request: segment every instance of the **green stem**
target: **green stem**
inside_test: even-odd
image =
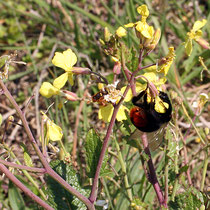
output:
[[[208,149],[206,149],[204,163],[202,175],[201,185],[200,190],[203,191],[204,187],[205,180],[207,171],[208,163],[209,160],[208,155]]]
[[[119,144],[118,143],[115,137],[115,142],[117,151],[118,153],[118,157],[122,170],[122,171],[124,175],[124,181],[127,193],[128,193],[128,196],[131,202],[133,200],[132,196],[132,192],[128,182],[128,178],[126,168],[126,164],[123,159],[122,154],[120,150]]]
[[[168,173],[169,169],[168,164],[168,159],[165,167],[165,201],[167,204],[168,200]]]
[[[181,104],[184,112],[190,122],[195,130],[201,141],[204,145],[206,145],[205,141],[204,141],[199,132],[193,121],[189,115],[183,103]]]
[[[171,198],[173,202],[175,199],[175,197],[178,186],[178,178],[176,178],[175,181],[173,188],[172,194],[172,198]]]
[[[102,182],[104,186],[106,193],[108,197],[109,203],[112,210],[114,210],[114,208],[112,202],[113,200],[111,198],[107,185],[105,180],[103,179],[105,178],[102,178]]]
[[[47,201],[47,197],[39,186],[34,180],[31,176],[26,170],[22,170],[23,173],[34,186],[38,191],[45,201],[46,199]],[[20,161],[18,160],[16,156],[6,144],[4,144],[4,148],[10,153],[11,157],[15,159],[15,161],[18,165],[22,165]]]

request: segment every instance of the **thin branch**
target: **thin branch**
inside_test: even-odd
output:
[[[95,209],[94,205],[87,198],[72,187],[61,177],[50,167],[47,161],[41,152],[35,140],[24,115],[23,113],[14,99],[4,84],[2,80],[0,80],[0,85],[2,88],[6,97],[7,97],[16,110],[22,122],[26,132],[29,138],[30,143],[31,143],[40,159],[46,171],[54,180],[58,182],[68,191],[79,199],[91,210]]]
[[[36,173],[46,173],[46,170],[43,168],[39,168],[31,167],[20,165],[13,163],[0,159],[0,163],[10,167],[16,168],[29,171]]]
[[[149,160],[146,162],[148,162],[149,172],[149,180],[151,184],[152,184],[158,198],[160,205],[161,206],[165,206],[163,207],[167,208],[167,204],[164,198],[163,193],[160,187],[156,174],[154,166],[151,158],[151,154],[148,146],[147,135],[146,133],[143,133],[141,137],[144,148],[145,153],[149,156]]]
[[[110,123],[108,127],[106,135],[104,139],[102,148],[98,162],[98,164],[96,170],[95,176],[94,178],[92,187],[91,192],[89,199],[92,203],[94,203],[96,199],[97,195],[98,182],[100,171],[104,157],[106,150],[108,146],[110,137],[115,123],[117,113],[128,91],[130,87],[130,83],[129,83],[126,88],[123,94],[123,96],[120,100],[118,104],[114,107],[114,109]],[[131,80],[132,78],[134,76],[131,76]]]
[[[36,202],[45,209],[49,210],[53,210],[53,208],[46,203],[36,195],[32,192],[16,178],[3,164],[0,164],[0,169],[13,183],[27,195],[33,200]]]

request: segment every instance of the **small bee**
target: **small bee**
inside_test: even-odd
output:
[[[105,99],[104,100],[104,96],[108,94],[109,93],[107,88],[104,88],[102,89],[97,93],[92,96],[92,101],[94,102],[98,102],[100,104],[106,104],[107,103]]]
[[[113,104],[113,105],[117,103],[117,102],[122,96],[122,95],[121,91],[116,88],[117,84],[117,83],[115,84],[109,84],[100,90],[99,92],[92,96],[92,101],[94,102],[98,102],[100,105],[105,106],[109,103]]]
[[[167,94],[165,92],[159,91],[159,95],[160,101],[159,101],[164,109],[163,113],[158,112],[155,108],[156,107],[155,105],[157,102],[155,98],[151,99],[149,103],[148,101],[147,89],[143,91],[137,96],[133,97],[132,102],[135,106],[130,111],[130,117],[131,121],[135,127],[139,130],[143,132],[148,132],[148,137],[149,147],[153,149],[158,147],[161,142],[162,136],[164,132],[164,128],[169,121],[171,120],[172,106]],[[139,137],[139,132],[133,132],[135,133],[130,136],[134,139],[138,134]]]

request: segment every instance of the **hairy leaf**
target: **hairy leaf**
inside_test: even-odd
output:
[[[102,143],[99,136],[97,134],[94,129],[90,129],[87,135],[86,140],[85,146],[86,154],[87,169],[87,173],[88,177],[93,178],[95,174],[98,162],[102,147]],[[109,172],[105,169],[106,167],[107,162],[108,158],[108,155],[106,154],[103,161],[100,173],[101,176],[103,176]]]
[[[49,196],[48,201],[48,203],[55,209],[77,209],[82,210],[86,209],[86,208],[85,204],[81,202],[81,201],[66,190],[50,176],[48,176],[47,179],[47,187],[48,185],[47,192]],[[74,188],[82,194],[88,197],[89,193],[89,190],[85,189],[82,188],[79,181],[79,177],[74,170],[72,166],[68,165],[66,165],[63,161],[57,160],[56,161],[52,161],[50,164],[53,169],[65,180]]]

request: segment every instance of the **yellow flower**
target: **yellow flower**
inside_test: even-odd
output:
[[[143,84],[136,82],[136,92],[138,93],[144,90],[145,90],[147,85],[145,84]],[[131,89],[129,89],[127,94],[125,98],[124,99],[125,103],[126,102],[132,101],[130,100],[134,97],[133,96]],[[125,86],[121,88],[121,91],[123,94],[126,88],[126,86]]]
[[[187,33],[187,39],[185,43],[185,51],[188,56],[190,56],[190,55],[192,51],[192,40],[194,40],[198,42],[202,35],[202,31],[200,29],[206,24],[207,20],[205,19],[201,20],[203,21],[197,21],[195,22],[191,31]]]
[[[110,122],[113,112],[114,108],[112,104],[109,104],[105,106],[100,106],[98,114],[99,119],[101,119],[105,122]],[[116,118],[119,121],[126,120],[127,118],[126,113],[124,112],[128,111],[129,113],[129,109],[122,105],[121,105],[118,111]]]
[[[137,8],[137,12],[142,16],[141,19],[142,20],[135,23],[129,23],[125,25],[126,28],[135,27],[136,31],[139,32],[140,37],[138,38],[141,38],[152,39],[154,34],[154,29],[153,27],[148,25],[146,21],[146,20],[149,15],[149,11],[146,5],[142,5]],[[138,37],[138,33],[137,32],[137,35]]]
[[[62,129],[52,121],[49,119],[45,113],[41,112],[43,119],[45,123],[46,135],[46,141],[48,145],[49,140],[54,141],[61,141],[63,134]]]
[[[68,49],[62,53],[58,52],[56,52],[54,58],[52,59],[52,63],[56,66],[61,68],[65,70],[65,73],[61,75],[57,78],[54,80],[53,85],[55,87],[59,89],[61,89],[66,83],[68,79],[71,85],[73,85],[74,84],[73,79],[73,74],[72,69],[73,71],[73,66],[76,64],[77,60],[77,58],[74,52],[70,49]]]
[[[158,61],[158,67],[157,72],[160,73],[164,73],[162,74],[167,75],[168,71],[170,67],[173,62],[174,58],[175,58],[174,47],[169,47],[169,51],[167,55],[163,58]]]
[[[60,91],[58,88],[54,87],[51,83],[47,82],[44,82],[41,87],[39,91],[41,95],[47,98],[49,98],[53,96],[54,95],[58,95]]]
[[[126,36],[127,32],[121,25],[116,31],[116,35],[120,38],[124,36]]]

